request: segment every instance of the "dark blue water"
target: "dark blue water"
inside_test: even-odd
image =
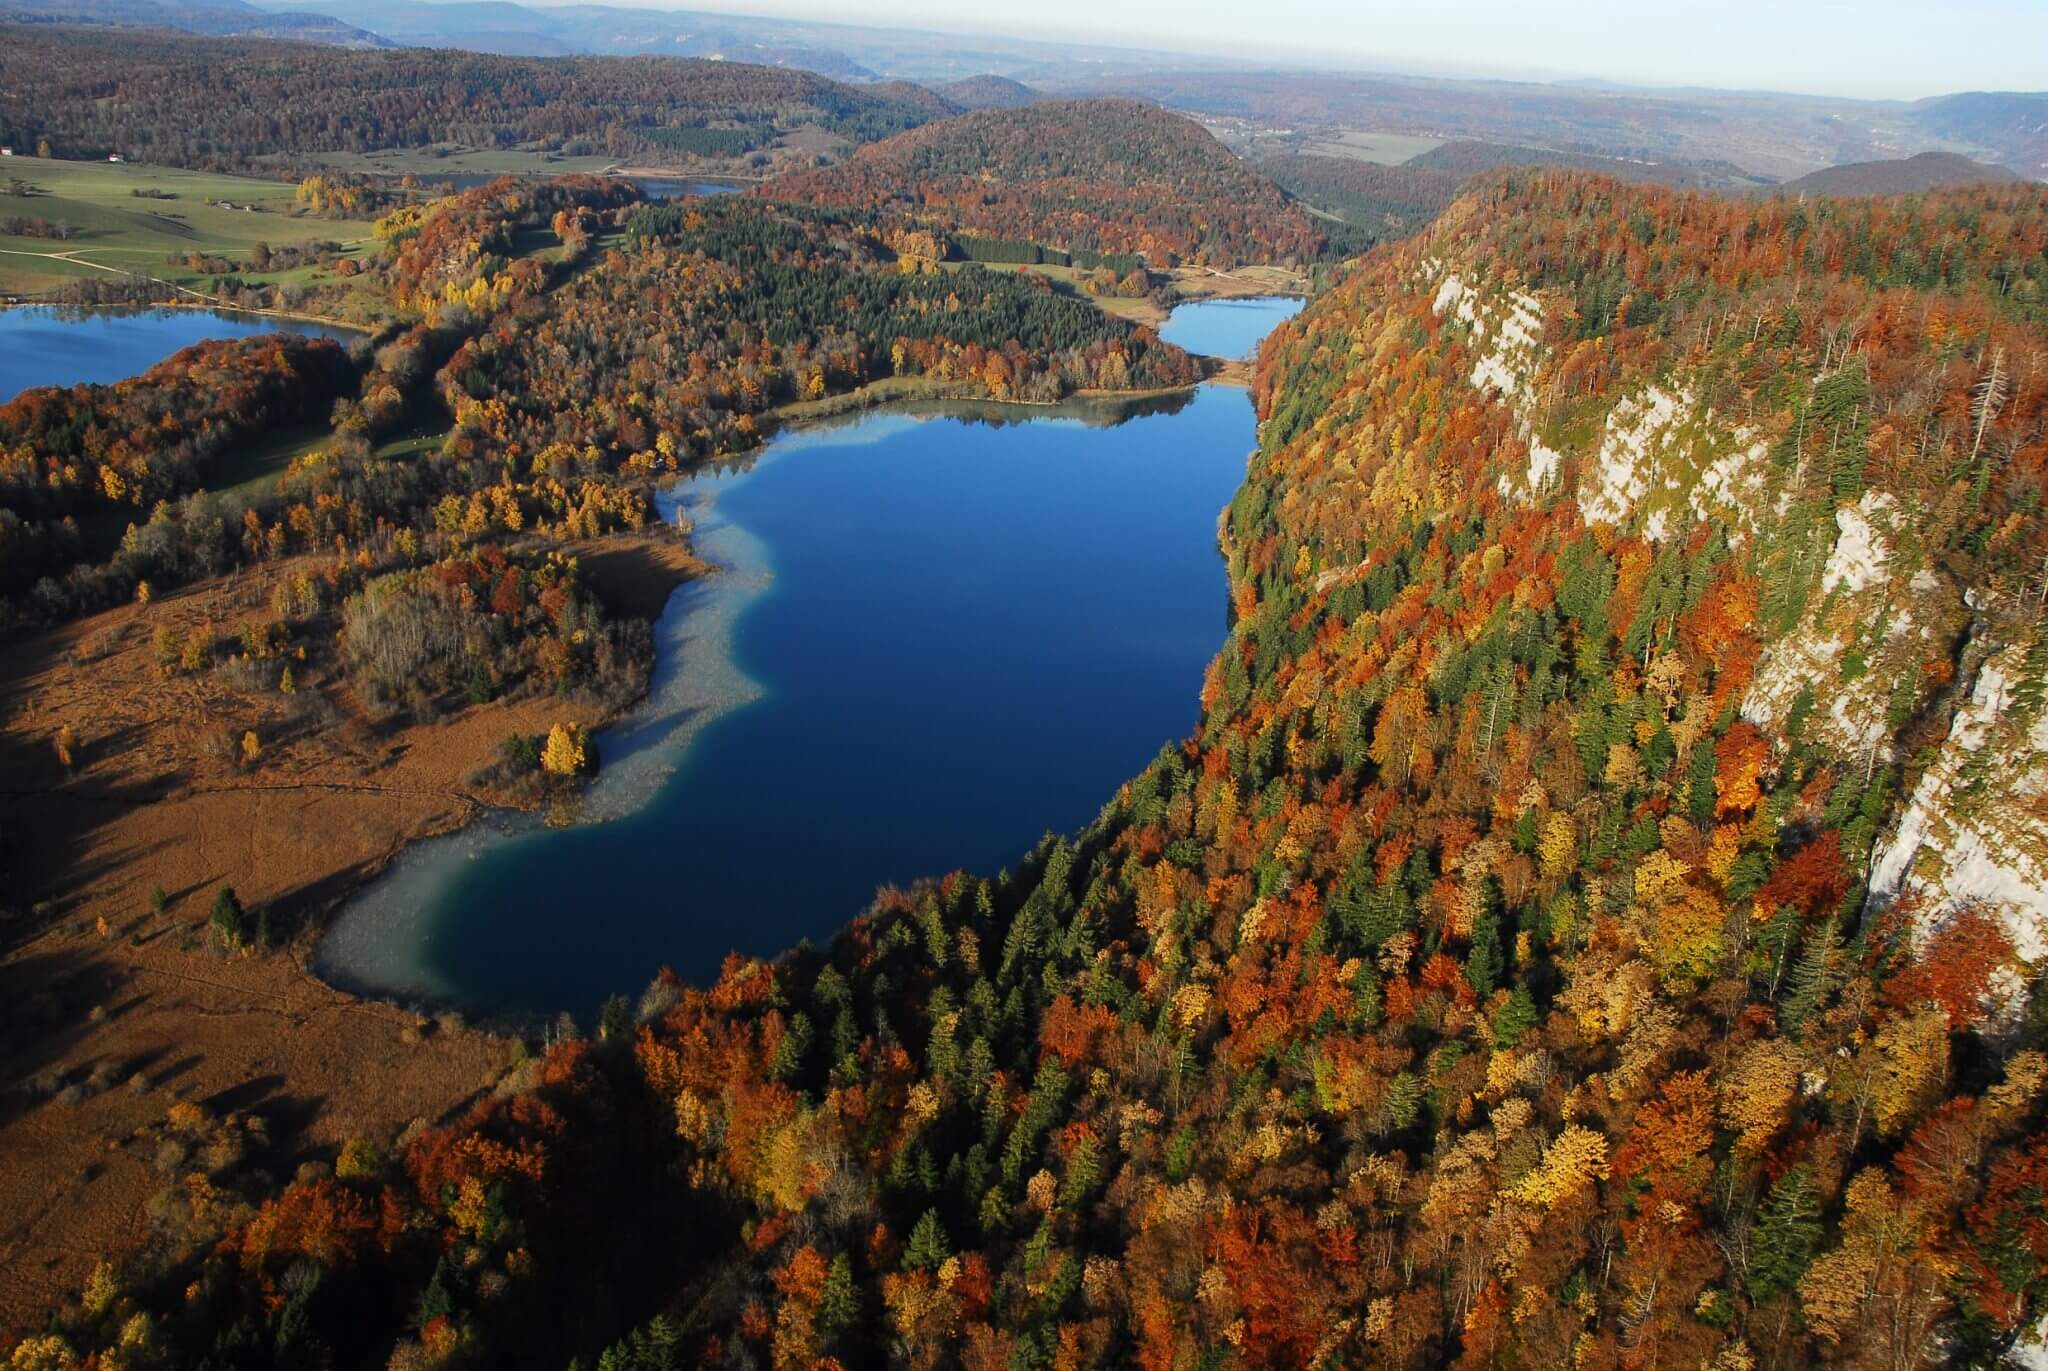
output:
[[[178,308],[126,310],[27,306],[0,310],[0,402],[34,386],[107,383],[137,375],[180,350],[202,340],[285,332],[347,340],[359,335],[317,324],[230,311]]]
[[[1218,514],[1242,480],[1256,425],[1244,391],[1206,386],[1176,409],[1108,427],[1055,418],[999,425],[952,417],[881,416],[781,440],[747,473],[697,479],[679,492],[703,551],[732,570],[682,591],[657,630],[666,669],[646,719],[600,738],[607,772],[591,798],[608,823],[459,836],[420,848],[345,913],[320,954],[323,973],[350,985],[491,1010],[589,1013],[609,992],[638,990],[663,963],[696,980],[710,979],[729,950],[770,956],[806,937],[823,941],[868,903],[877,887],[962,868],[988,873],[1017,862],[1042,834],[1084,826],[1125,779],[1196,724],[1201,674],[1226,634],[1226,581],[1215,539]],[[1262,315],[1233,306],[1238,354],[1296,306],[1278,301]],[[666,746],[678,754],[665,770],[652,764]]]

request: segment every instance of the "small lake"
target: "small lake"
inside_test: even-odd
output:
[[[1299,311],[1302,301],[1265,297],[1213,300],[1176,308],[1159,331],[1162,338],[1190,352],[1229,359],[1250,359],[1261,340],[1277,325],[1276,310],[1281,319]]]
[[[200,341],[281,332],[332,338],[345,343],[361,335],[319,324],[240,312],[185,308],[104,309],[55,306],[21,306],[0,310],[0,403],[11,399],[24,389],[39,386],[109,383],[139,374],[182,349]]]
[[[880,413],[780,436],[745,470],[689,477],[664,492],[662,506],[694,520],[696,549],[725,571],[677,590],[656,628],[658,664],[649,702],[596,740],[604,765],[572,827],[545,828],[529,816],[503,817],[412,848],[342,912],[315,962],[322,976],[354,989],[490,1012],[590,1015],[610,992],[636,993],[664,963],[699,983],[711,979],[728,950],[771,956],[806,937],[823,942],[865,906],[878,886],[963,868],[988,874],[1017,862],[1044,833],[1083,827],[1121,784],[1196,723],[1202,672],[1227,633],[1226,581],[1216,542],[1217,516],[1242,481],[1256,423],[1243,390],[1208,385],[1121,423],[1018,408]],[[1184,306],[1174,319],[1223,355],[1245,355],[1300,302],[1227,305],[1230,328],[1193,318],[1218,306]]]
[[[714,196],[738,193],[748,186],[750,182],[681,178],[636,176],[628,178],[643,195],[658,200],[684,195],[699,196]],[[421,181],[431,185],[447,184],[459,192],[485,185],[512,173],[474,173],[464,172],[445,175],[421,174]]]
[[[735,194],[745,189],[747,183],[724,181],[694,180],[681,180],[662,178],[638,177],[633,178],[641,193],[653,199],[665,199],[685,195],[705,197]]]

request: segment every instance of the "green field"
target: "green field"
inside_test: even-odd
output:
[[[1301,150],[1312,155],[1347,158],[1384,165],[1398,165],[1439,146],[1444,139],[1406,134],[1347,129],[1334,139],[1309,144]]]
[[[286,183],[136,164],[62,161],[16,156],[0,160],[0,218],[20,216],[64,224],[72,231],[65,239],[0,235],[0,293],[38,293],[73,277],[112,274],[104,268],[138,272],[183,286],[207,279],[165,259],[192,252],[243,259],[259,240],[275,247],[318,240],[360,245],[371,236],[367,222],[324,219],[303,211]],[[290,272],[244,275],[251,282],[303,282],[312,278],[312,267]],[[138,189],[159,191],[170,198],[144,198],[131,193]],[[28,194],[9,193],[17,181],[28,187]]]

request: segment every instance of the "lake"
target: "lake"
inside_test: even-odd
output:
[[[510,815],[414,847],[346,908],[319,951],[319,973],[352,989],[488,1012],[591,1014],[610,992],[636,993],[664,963],[702,983],[730,950],[770,956],[805,938],[827,940],[886,883],[1015,864],[1044,833],[1083,827],[1122,783],[1197,722],[1201,675],[1227,632],[1226,578],[1216,543],[1217,516],[1242,481],[1256,426],[1243,390],[1208,386],[1119,425],[1020,408],[882,413],[778,437],[745,470],[687,478],[663,493],[662,506],[694,520],[697,551],[726,570],[677,591],[656,628],[659,663],[648,703],[595,741],[604,764],[574,826],[550,828]],[[1183,306],[1171,328],[1224,355],[1244,355],[1300,302]]]
[[[89,309],[55,306],[22,306],[0,310],[0,403],[33,386],[109,383],[139,374],[182,349],[200,341],[281,332],[333,338],[345,343],[360,335],[325,325],[240,312],[185,308]]]
[[[1234,359],[1248,359],[1279,321],[1299,311],[1302,301],[1259,296],[1255,298],[1213,300],[1176,308],[1159,331],[1162,338],[1192,353]]]
[[[714,196],[738,193],[746,188],[751,182],[661,177],[636,176],[628,178],[642,194],[651,199],[660,200],[683,195]],[[447,184],[457,191],[464,191],[496,181],[509,173],[456,173],[445,176],[422,175],[421,179],[431,184]]]

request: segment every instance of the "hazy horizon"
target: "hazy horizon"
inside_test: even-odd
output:
[[[2048,0],[1956,0],[1940,6],[1896,0],[1722,0],[1714,6],[1598,0],[1576,3],[1470,0],[1455,10],[1410,7],[1395,0],[1270,0],[1253,12],[1238,6],[1129,0],[1113,9],[1077,0],[1040,0],[1030,26],[964,23],[957,8],[930,0],[889,0],[855,6],[820,0],[602,0],[632,7],[738,14],[1024,39],[1059,40],[1257,61],[1396,70],[1418,74],[1546,81],[1596,79],[1641,86],[1693,86],[1904,101],[1964,91],[2048,89]]]

